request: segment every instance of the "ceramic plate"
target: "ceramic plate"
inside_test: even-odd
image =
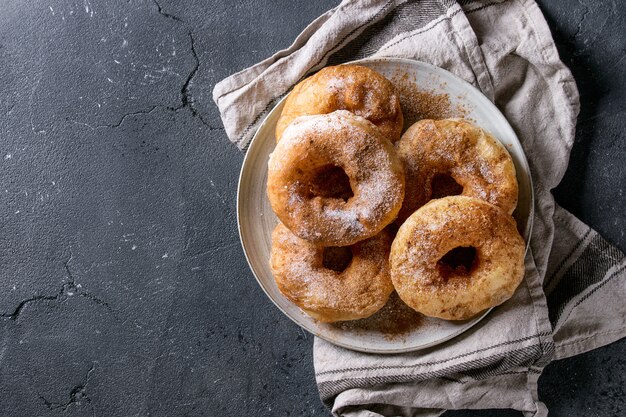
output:
[[[277,222],[266,195],[267,168],[269,156],[275,145],[275,127],[284,103],[283,99],[267,116],[251,142],[244,161],[239,179],[237,209],[240,238],[250,267],[263,290],[282,312],[307,331],[332,343],[354,350],[377,353],[396,353],[417,350],[441,343],[467,330],[483,318],[488,311],[468,321],[454,322],[430,318],[423,318],[420,325],[405,334],[392,337],[377,330],[336,326],[317,322],[304,313],[280,293],[273,278],[269,264],[272,231]],[[519,202],[514,216],[527,243],[530,237],[533,201],[532,185],[528,164],[521,145],[513,130],[499,110],[479,90],[445,70],[422,62],[403,59],[384,58],[356,61],[361,65],[368,66],[391,79],[404,73],[419,86],[427,86],[431,92],[449,94],[451,108],[462,108],[464,116],[490,132],[505,145],[512,157],[516,168],[519,185]]]

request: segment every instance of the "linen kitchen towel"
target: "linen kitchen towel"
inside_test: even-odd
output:
[[[492,311],[483,321],[461,336],[430,349],[399,355],[375,355],[350,351],[316,338],[314,352],[316,378],[322,400],[336,416],[435,416],[447,409],[514,408],[529,416],[546,416],[547,410],[537,397],[537,379],[549,361],[575,355],[618,340],[626,335],[626,257],[596,233],[554,202],[551,192],[564,175],[574,139],[575,125],[579,108],[578,93],[572,75],[559,58],[545,19],[533,0],[494,1],[406,0],[348,0],[314,20],[296,39],[291,46],[269,58],[218,83],[213,91],[228,137],[244,151],[264,117],[297,82],[320,68],[366,57],[397,57],[421,60],[446,69],[478,87],[504,113],[522,143],[530,165],[536,198],[531,245],[526,257],[526,277],[512,299]]]

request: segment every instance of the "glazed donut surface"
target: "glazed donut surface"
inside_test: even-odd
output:
[[[395,146],[406,170],[406,196],[397,221],[399,225],[416,210],[433,198],[459,194],[484,200],[501,208],[510,215],[517,205],[518,193],[518,185],[513,162],[508,152],[492,135],[470,122],[460,119],[432,120],[426,119],[413,124],[402,136]]]
[[[347,246],[375,235],[394,220],[401,206],[404,195],[404,169],[391,144],[372,123],[347,111],[337,111],[326,115],[304,116],[297,119],[286,129],[269,160],[267,187],[269,201],[278,218],[298,237],[322,246]],[[342,170],[349,180],[352,196],[343,198],[326,194],[324,186],[319,187],[319,177]]]
[[[344,250],[344,253],[335,254],[336,259],[327,260],[330,256],[324,254],[325,249],[297,237],[280,223],[273,231],[270,263],[277,286],[283,295],[312,317],[322,322],[332,322],[358,319],[368,317],[384,306],[393,290],[388,267],[389,248],[391,243],[391,235],[385,230],[372,238],[359,242],[352,246],[332,249]],[[346,261],[345,251],[349,252],[351,259],[346,267],[342,265],[345,269],[338,271],[331,268]],[[326,262],[330,263],[330,268],[324,266]]]
[[[424,315],[451,320],[469,319],[485,309],[498,305],[511,297],[524,276],[524,260],[525,244],[518,232],[513,218],[499,208],[479,199],[462,196],[455,196],[432,200],[410,216],[400,228],[391,248],[390,263],[392,280],[398,294],[407,305]],[[466,265],[459,264],[458,253],[474,252],[473,259],[466,259]]]
[[[393,142],[399,140],[403,126],[403,117],[399,101],[392,83],[379,73],[366,67],[355,65],[338,65],[324,68],[296,85],[287,98],[276,128],[276,137],[278,141],[289,124],[299,116],[331,113],[337,110],[347,110],[372,122],[380,129],[384,137]]]

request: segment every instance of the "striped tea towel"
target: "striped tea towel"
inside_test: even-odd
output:
[[[626,260],[623,254],[554,202],[551,190],[559,183],[566,169],[573,141],[579,105],[577,89],[571,73],[560,60],[544,17],[533,0],[481,1],[423,0],[346,0],[311,23],[296,39],[291,46],[260,63],[219,82],[213,91],[228,137],[241,149],[245,149],[265,115],[301,78],[323,67],[370,56],[413,58],[442,67],[473,84],[498,106],[515,130],[529,159],[536,195],[534,223],[530,249],[526,257],[526,278],[511,300],[496,308],[480,323],[461,336],[434,348],[406,354],[380,355],[352,352],[316,338],[314,356],[317,382],[322,399],[336,416],[435,416],[447,409],[514,408],[529,416],[546,416],[547,410],[537,397],[537,379],[549,361],[575,355],[618,340],[626,335]]]

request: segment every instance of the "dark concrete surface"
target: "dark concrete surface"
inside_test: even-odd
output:
[[[236,183],[243,155],[228,143],[210,94],[215,82],[286,47],[307,23],[337,2],[333,1],[246,1],[242,2],[168,1],[33,1],[3,0],[0,9],[0,416],[326,416],[314,383],[311,338],[287,319],[268,301],[248,270],[238,239],[235,212]],[[581,93],[582,109],[570,169],[555,193],[556,199],[622,249],[626,250],[625,95],[626,15],[624,2],[541,1],[563,58],[576,77]],[[540,394],[554,416],[614,416],[626,414],[626,340],[549,366],[540,381]],[[447,413],[453,416],[506,416],[521,415],[510,411]]]

